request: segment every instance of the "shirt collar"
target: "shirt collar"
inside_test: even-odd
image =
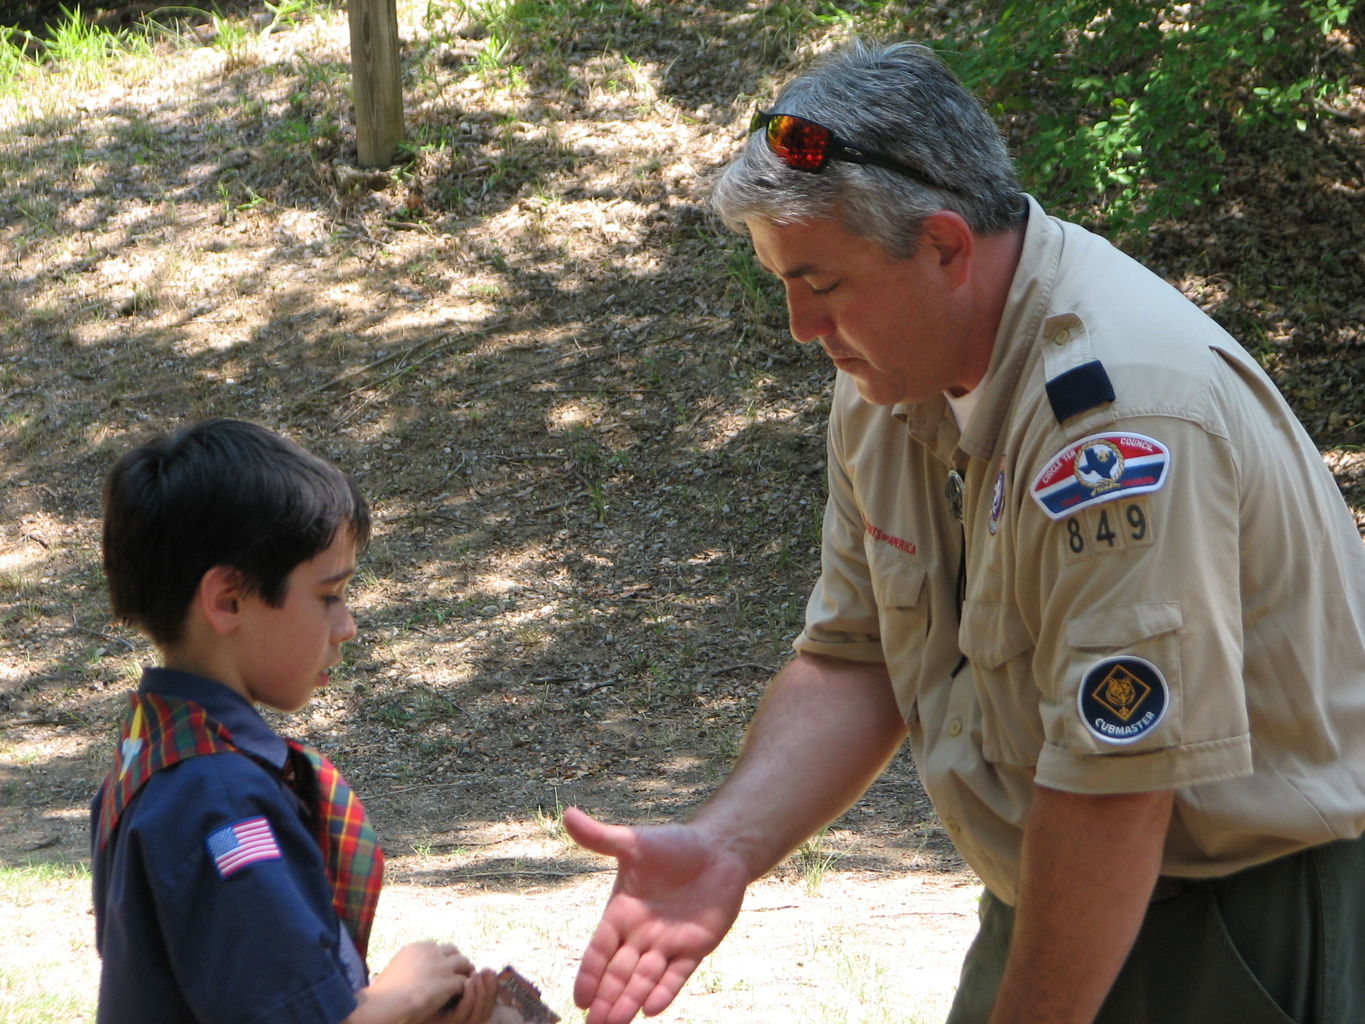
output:
[[[970,420],[982,394],[979,386],[958,397],[945,393],[945,398],[949,407],[960,430],[965,430],[966,425]]]
[[[225,685],[195,674],[167,668],[145,668],[139,689],[143,693],[151,693],[190,701],[203,707],[210,717],[223,725],[231,734],[233,743],[243,751],[281,769],[287,760],[287,745],[284,739],[269,726],[250,702]]]

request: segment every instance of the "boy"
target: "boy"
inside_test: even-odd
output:
[[[259,703],[289,713],[305,705],[356,630],[343,593],[371,531],[367,505],[348,475],[289,441],[251,423],[215,418],[143,445],[119,460],[105,484],[104,563],[115,615],[145,632],[160,651],[162,667],[146,669],[127,716],[113,766],[91,808],[96,942],[102,958],[98,1021],[114,1024],[228,1021],[479,1024],[493,1015],[497,988],[492,970],[476,971],[455,946],[427,942],[408,945],[371,981],[364,957],[382,876],[382,855],[361,806],[325,757],[275,733],[252,706]]]

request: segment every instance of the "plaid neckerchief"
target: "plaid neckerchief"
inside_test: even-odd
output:
[[[129,802],[156,771],[193,756],[236,751],[227,728],[209,717],[202,707],[191,702],[148,693],[134,693],[129,696],[130,706],[122,722],[120,740],[113,764],[102,785],[100,808],[96,829],[97,849],[104,848]]]
[[[366,955],[370,932],[382,884],[384,856],[363,806],[333,763],[317,749],[294,740],[288,740],[290,759],[285,778],[312,810],[315,836],[322,850],[338,916],[345,922],[362,957]]]
[[[306,805],[333,891],[333,905],[364,959],[382,880],[384,858],[363,807],[332,762],[315,749],[288,739],[289,755],[283,778]],[[113,765],[103,783],[96,832],[97,847],[103,850],[128,803],[155,772],[194,756],[230,752],[248,754],[233,743],[230,732],[195,702],[148,693],[134,693],[122,724],[120,742]]]

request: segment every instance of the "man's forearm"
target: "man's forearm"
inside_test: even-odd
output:
[[[801,654],[774,677],[749,728],[742,752],[726,782],[692,819],[725,839],[749,864],[752,879],[763,875],[806,838],[848,808],[882,771],[903,740],[905,731],[884,666]]]
[[[1021,883],[1010,952],[991,1024],[1087,1024],[1094,1019],[1124,962],[1141,927],[1159,871],[1174,796],[1169,791],[1103,796],[1071,794],[1038,786],[1026,826]]]

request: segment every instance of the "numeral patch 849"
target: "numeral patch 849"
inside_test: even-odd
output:
[[[1154,528],[1146,500],[1135,500],[1111,502],[1088,508],[1064,520],[1062,536],[1066,555],[1068,560],[1111,553],[1149,545],[1154,542]]]

